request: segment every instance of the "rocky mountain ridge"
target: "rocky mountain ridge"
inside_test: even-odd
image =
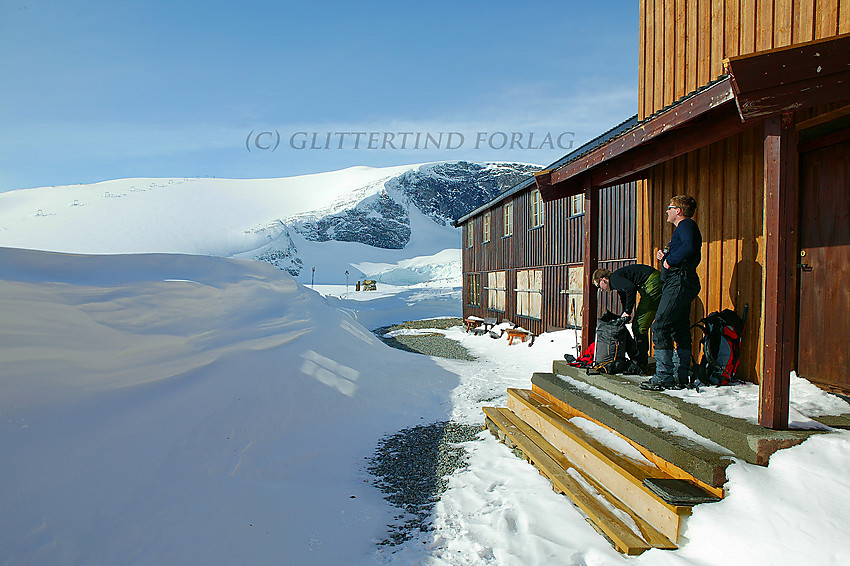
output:
[[[311,241],[332,241],[357,242],[385,249],[403,249],[411,239],[410,208],[414,207],[437,224],[447,227],[455,219],[484,204],[540,168],[534,165],[510,163],[481,164],[460,161],[424,165],[358,190],[340,200],[326,210],[310,212],[282,220],[285,225]]]

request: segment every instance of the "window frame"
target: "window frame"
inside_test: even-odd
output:
[[[467,300],[466,305],[477,307],[482,307],[481,278],[481,273],[467,273]]]
[[[534,188],[530,194],[530,216],[531,229],[539,228],[543,226],[545,221],[544,214],[544,208],[542,198],[539,189]]]
[[[487,292],[487,309],[502,313],[506,312],[507,284],[507,276],[506,271],[492,271],[487,273],[487,283],[484,288]],[[498,307],[501,301],[501,308]],[[501,275],[501,283],[499,280]]]
[[[543,269],[524,269],[517,271],[517,281],[515,290],[516,294],[516,312],[517,316],[538,320],[542,320],[543,276]]]
[[[508,201],[503,206],[503,237],[511,237],[513,234],[513,224],[514,220],[513,215],[513,201]]]
[[[569,201],[568,205],[569,209],[569,215],[570,217],[582,215],[584,214],[584,196],[582,193],[569,197]]]

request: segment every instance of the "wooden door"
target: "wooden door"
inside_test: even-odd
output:
[[[827,389],[850,394],[850,294],[850,141],[843,136],[845,140],[800,154],[800,256],[798,260],[800,290],[798,344],[798,374]]]

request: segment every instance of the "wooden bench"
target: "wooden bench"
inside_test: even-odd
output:
[[[490,317],[482,319],[475,317],[469,317],[464,320],[466,327],[466,332],[474,330],[476,335],[483,335],[490,331],[497,323],[497,319],[494,317]],[[484,327],[480,329],[479,327]]]
[[[534,335],[526,330],[519,328],[510,328],[505,331],[507,335],[509,345],[512,345],[514,339],[518,338],[523,342],[530,338],[531,342],[528,344],[532,346],[534,339]]]

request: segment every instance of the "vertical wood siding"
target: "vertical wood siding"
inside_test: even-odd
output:
[[[569,199],[560,199],[544,203],[544,226],[531,229],[530,190],[524,190],[512,197],[514,222],[513,236],[504,237],[503,219],[503,205],[496,206],[475,216],[464,224],[463,241],[465,247],[467,230],[470,223],[474,225],[475,243],[472,249],[463,248],[464,294],[463,316],[473,315],[483,317],[496,316],[510,320],[537,334],[556,328],[566,328],[573,324],[569,302],[569,268],[582,265],[583,257],[583,241],[584,215],[569,216]],[[636,226],[635,194],[637,183],[631,183],[603,189],[600,195],[600,265],[612,269],[634,262]],[[486,273],[492,271],[505,271],[507,284],[505,315],[489,310],[485,296],[480,307],[468,306],[466,279],[467,273],[482,273],[482,282],[486,280]],[[542,315],[540,319],[516,316],[516,272],[523,269],[540,269],[543,273]],[[604,292],[600,304],[600,312],[607,308],[619,309],[616,295]],[[488,212],[492,215],[490,243],[482,243],[483,217]]]
[[[724,58],[767,50],[850,32],[850,0],[640,0],[640,7],[638,116],[643,119],[722,74]]]
[[[691,313],[694,321],[717,309],[732,308],[741,313],[749,303],[739,376],[759,382],[763,360],[762,301],[764,262],[764,177],[763,128],[759,124],[750,130],[654,167],[636,189],[636,218],[640,228],[636,235],[636,261],[651,264],[656,250],[664,247],[672,234],[672,226],[665,223],[665,207],[674,194],[691,194],[698,200],[696,219],[704,236],[703,256],[698,272],[703,287]],[[724,58],[767,50],[850,32],[850,0],[640,0],[639,118],[644,118],[721,75]],[[847,103],[840,103],[797,112],[798,121],[811,118]]]
[[[742,379],[757,380],[760,374],[763,334],[761,330],[762,280],[764,260],[763,213],[764,191],[763,128],[757,127],[652,168],[639,197],[638,221],[644,228],[637,240],[637,258],[644,263],[652,264],[655,252],[667,245],[674,227],[666,222],[666,207],[671,197],[677,194],[689,194],[697,198],[698,208],[694,217],[703,235],[702,260],[698,268],[702,289],[693,307],[692,323],[713,311],[731,308],[742,314],[745,303],[749,304],[739,374]],[[695,339],[702,335],[695,331]]]

